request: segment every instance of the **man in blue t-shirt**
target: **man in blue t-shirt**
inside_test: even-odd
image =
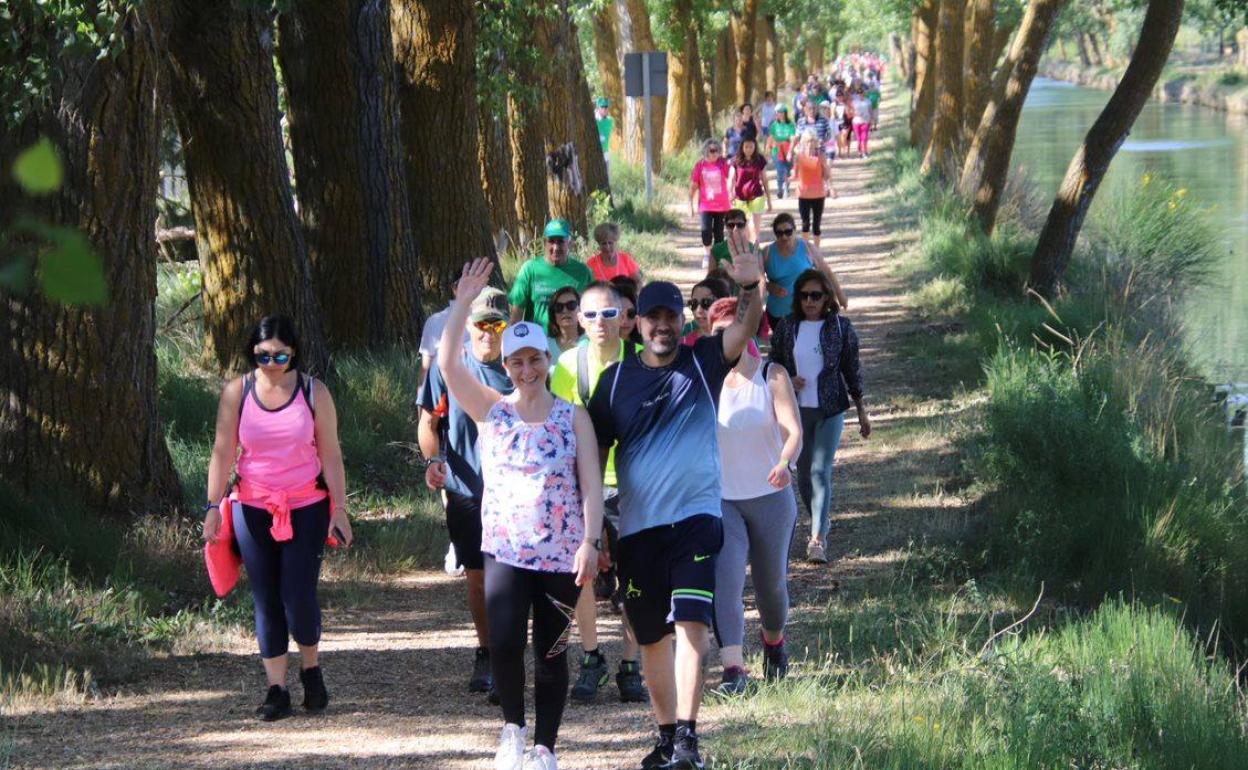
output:
[[[716,406],[724,380],[756,330],[762,313],[760,260],[742,230],[732,230],[728,240],[732,261],[724,267],[742,288],[736,321],[720,334],[701,338],[692,346],[680,345],[684,303],[680,289],[668,282],[649,283],[637,297],[637,322],[644,346],[639,356],[629,356],[603,371],[588,407],[603,454],[613,445],[620,498],[618,561],[626,611],[642,649],[643,665],[660,734],[654,749],[642,762],[642,768],[676,767],[702,768],[696,737],[696,720],[701,698],[703,661],[711,625],[716,555],[724,540],[720,519],[720,469],[716,433]],[[669,637],[677,636],[674,651]]]
[[[478,645],[469,687],[470,692],[488,692],[492,689],[485,608],[484,561],[481,551],[482,528],[481,509],[483,490],[476,424],[450,395],[440,370],[434,362],[419,394],[418,440],[423,454],[427,459],[426,484],[433,490],[443,489],[448,533],[457,558],[467,577],[469,610],[475,627]],[[501,336],[507,325],[509,309],[506,294],[490,287],[473,301],[469,317],[470,344],[464,355],[465,364],[478,380],[503,394],[511,392],[513,386],[502,365]]]

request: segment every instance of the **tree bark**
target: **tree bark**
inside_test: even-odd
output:
[[[11,131],[0,132],[0,226],[7,230],[15,216],[26,213],[48,224],[76,229],[88,239],[102,264],[110,299],[100,307],[67,307],[36,291],[5,291],[0,317],[0,476],[20,490],[37,496],[67,491],[101,512],[165,512],[182,500],[179,482],[167,448],[157,405],[157,369],[154,349],[157,252],[154,235],[159,156],[158,75],[163,26],[152,8],[141,6],[128,12],[115,28],[126,46],[120,55],[97,60],[94,55],[61,51],[58,63],[66,78],[45,95],[47,107]],[[9,174],[15,155],[42,135],[50,138],[62,158],[65,175],[61,190],[37,201],[20,195]],[[0,67],[16,66],[1,59]]]
[[[769,56],[767,46],[767,38],[764,18],[761,13],[755,16],[755,34],[754,63],[751,70],[751,92],[749,101],[756,106],[763,100],[763,94],[767,89],[767,70],[769,63]]]
[[[809,65],[809,71],[813,73],[822,74],[825,66],[825,51],[826,47],[824,34],[824,30],[820,27],[816,27],[816,32],[810,39],[807,44],[807,50]]]
[[[1236,33],[1236,39],[1238,47],[1238,66],[1248,68],[1248,26],[1245,26]]]
[[[291,317],[299,327],[302,358],[313,373],[324,373],[328,362],[322,318],[314,296],[307,249],[294,204],[279,121],[276,72],[273,63],[273,19],[266,10],[241,0],[179,0],[173,3],[168,55],[172,101],[182,142],[204,284],[205,359],[228,372],[240,372],[251,366],[243,346],[253,325],[268,313],[280,312]]]
[[[621,63],[625,53],[659,50],[654,39],[646,0],[614,0],[619,18],[618,38]],[[644,104],[639,98],[631,98],[626,100],[623,136],[624,157],[631,163],[642,164],[644,160]],[[656,173],[661,165],[661,158],[657,148],[663,144],[658,134],[665,122],[667,97],[651,97],[650,104],[653,147],[657,149],[653,157],[653,169]]]
[[[423,319],[419,293],[419,276],[402,155],[389,14],[387,0],[308,0],[291,4],[279,19],[280,43],[278,51],[289,105],[288,116],[299,203],[317,297],[325,313],[326,334],[332,346],[338,349],[419,341]],[[343,296],[360,299],[344,303]]]
[[[559,0],[555,12],[538,16],[535,23],[538,50],[551,53],[550,57],[539,64],[538,73],[541,85],[542,105],[538,111],[543,127],[547,188],[551,217],[566,219],[576,233],[585,233],[587,229],[585,176],[582,157],[578,149],[578,133],[574,114],[575,90],[569,81],[567,61],[572,46],[580,45],[569,33],[571,28],[566,22],[566,1]]]
[[[569,106],[575,125],[577,144],[584,173],[587,196],[600,192],[610,195],[610,189],[606,162],[603,154],[594,116],[594,104],[587,80],[576,26],[570,14],[566,14],[564,20],[570,45],[570,54],[566,59],[571,101]]]
[[[716,37],[716,54],[714,71],[712,107],[713,119],[718,119],[722,113],[732,108],[735,101],[736,46],[732,29],[734,22],[724,27]]]
[[[930,142],[935,105],[935,82],[936,78],[935,59],[937,6],[938,0],[924,0],[923,4],[915,8],[915,56],[914,73],[915,81],[910,119],[911,145],[925,153]]]
[[[451,280],[461,272],[464,259],[475,256],[496,256],[489,212],[478,173],[464,173],[463,165],[479,159],[473,4],[468,0],[391,0],[392,34],[398,77],[406,174],[411,197],[424,203],[411,206],[413,227],[418,243],[437,244],[423,251],[420,266],[424,295],[431,299],[448,297]]]
[[[1169,56],[1182,18],[1183,0],[1149,0],[1139,39],[1123,77],[1072,159],[1040,235],[1031,262],[1031,284],[1044,296],[1053,296],[1068,266],[1076,240],[1090,205],[1111,161],[1125,139],[1140,111],[1148,100]]]
[[[932,138],[924,158],[922,167],[924,174],[934,169],[945,175],[946,179],[953,180],[959,168],[958,157],[963,95],[962,73],[963,23],[964,0],[940,0],[937,28],[936,55],[936,107],[933,121]]]
[[[974,134],[985,106],[989,98],[994,67],[996,63],[998,51],[995,47],[995,0],[966,0],[963,60],[964,91],[961,132],[963,136],[970,137]]]
[[[509,240],[515,241],[519,236],[519,222],[516,203],[517,193],[512,173],[513,163],[506,112],[499,116],[479,104],[478,115],[478,157],[481,183],[489,209],[496,245],[500,241],[498,234],[505,231]]]
[[[973,213],[985,233],[993,232],[1008,173],[1021,112],[1042,55],[1047,47],[1052,26],[1067,0],[1032,0],[1028,5],[1013,45],[994,80],[991,99],[984,110],[963,166],[960,184],[963,194],[973,198]]]
[[[520,244],[526,243],[540,234],[549,215],[549,202],[546,178],[545,153],[545,141],[541,116],[537,105],[514,95],[508,96],[508,124],[510,135],[512,177],[516,195],[515,208]],[[520,75],[521,79],[534,77],[529,73]]]
[[[1091,59],[1085,39],[1083,31],[1075,31],[1075,38],[1077,49],[1081,64],[1085,68],[1091,65]]]
[[[901,74],[903,81],[909,82],[911,74],[911,63],[908,59],[901,37],[897,32],[892,32],[889,36],[890,55],[897,64],[899,73]],[[912,33],[913,31],[913,20],[912,18]]]
[[[757,21],[759,0],[743,0],[742,9],[737,19],[736,40],[737,59],[735,89],[737,104],[753,101],[754,69],[756,54]]]
[[[603,87],[603,96],[608,99],[608,111],[616,126],[622,129],[624,122],[624,92],[619,40],[617,30],[621,24],[615,2],[606,2],[594,15],[594,22],[591,29],[597,68]]]
[[[711,136],[710,119],[706,112],[704,96],[701,85],[703,81],[700,58],[697,48],[697,35],[692,16],[692,0],[673,0],[671,9],[673,29],[678,38],[684,41],[683,50],[669,53],[668,105],[666,121],[663,125],[662,149],[664,153],[677,153],[695,138]]]
[[[783,89],[784,67],[783,56],[781,51],[777,26],[777,18],[775,14],[768,14],[764,20],[768,56],[767,60],[766,85],[766,90],[770,90],[779,95]]]

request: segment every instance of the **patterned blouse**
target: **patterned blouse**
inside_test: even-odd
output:
[[[491,408],[479,430],[482,473],[485,483],[482,513],[482,551],[493,556],[499,563],[542,572],[572,573],[575,554],[584,537],[584,520],[576,466],[576,441],[573,424],[574,406],[558,398],[543,424],[530,424],[521,419],[511,398],[503,398]]]

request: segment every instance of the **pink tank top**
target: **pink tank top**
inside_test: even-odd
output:
[[[262,405],[256,392],[253,373],[245,378],[243,400],[237,436],[242,450],[237,466],[239,475],[243,480],[273,490],[291,490],[301,488],[316,480],[322,468],[316,446],[314,414],[305,391],[311,392],[315,380],[304,380],[302,373],[292,396],[284,406],[270,410]]]

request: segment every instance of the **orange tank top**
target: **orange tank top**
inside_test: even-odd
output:
[[[799,198],[826,198],[823,176],[823,170],[821,158],[804,155],[797,156],[797,173],[799,185]]]

